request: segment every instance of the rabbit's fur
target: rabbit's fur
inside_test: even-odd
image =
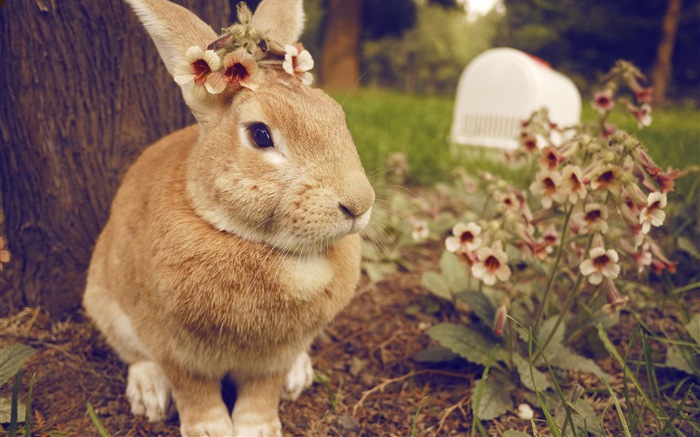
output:
[[[127,394],[134,414],[144,414],[151,420],[163,420],[173,413],[172,395],[184,435],[282,435],[277,410],[280,396],[295,399],[303,388],[311,384],[312,372],[307,350],[314,337],[350,301],[359,278],[360,232],[367,223],[375,195],[364,173],[340,107],[323,92],[309,88],[284,72],[266,70],[260,87],[197,99],[187,84],[182,86],[183,96],[200,123],[168,135],[145,150],[126,175],[113,201],[110,217],[95,246],[89,270],[83,306],[129,368]],[[205,46],[217,37],[213,30],[185,9],[165,0],[127,0],[145,25],[170,73],[191,45]],[[298,38],[302,24],[301,0],[263,0],[252,21],[280,44],[292,44]],[[246,134],[246,126],[259,121],[269,126],[276,146],[257,149]],[[237,401],[230,415],[221,397],[221,380],[228,375],[237,385]]]

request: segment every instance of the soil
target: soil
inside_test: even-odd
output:
[[[474,380],[480,379],[483,368],[459,360],[447,365],[426,365],[415,362],[411,357],[431,343],[426,333],[428,327],[455,316],[447,306],[430,315],[422,313],[407,314],[406,309],[412,305],[423,305],[429,294],[421,285],[421,273],[428,269],[436,270],[441,248],[437,242],[402,249],[404,258],[413,268],[390,275],[377,283],[371,283],[365,278],[361,281],[356,298],[314,344],[311,354],[319,380],[296,401],[281,403],[280,414],[285,435],[352,436],[469,435],[472,421],[470,397]],[[92,405],[100,422],[111,436],[177,436],[179,428],[177,418],[161,423],[149,423],[144,418],[132,416],[125,394],[126,369],[82,312],[62,322],[51,321],[41,309],[24,309],[0,320],[0,346],[20,342],[36,348],[38,353],[26,363],[22,391],[26,392],[31,375],[36,374],[33,396],[33,435],[98,435],[97,428],[88,415],[87,404]],[[610,404],[605,388],[597,378],[583,373],[570,372],[565,379],[565,388],[578,384],[586,389],[585,394],[599,413],[605,411],[604,422],[607,435],[621,435],[615,410]],[[513,411],[484,425],[489,435],[501,435],[510,428],[532,434],[532,425]],[[623,313],[620,324],[609,334],[623,350],[636,323],[631,314]],[[673,310],[655,309],[643,318],[658,329],[661,323],[677,323]],[[611,386],[621,388],[620,370],[609,357],[596,360],[604,370],[612,374]],[[515,406],[524,401],[534,402],[526,393],[515,391]],[[691,313],[700,311],[700,300],[696,297],[688,303]],[[539,420],[539,435],[550,435],[543,421]],[[667,371],[659,376],[672,381],[680,376]],[[224,397],[231,398],[234,389],[226,385]],[[7,384],[0,392],[3,397],[10,393]],[[536,409],[534,418],[543,419],[542,413]]]

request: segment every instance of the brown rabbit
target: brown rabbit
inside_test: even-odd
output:
[[[127,395],[134,414],[145,415],[151,421],[163,420],[173,412],[171,395],[179,415],[182,435],[281,435],[278,407],[280,396],[294,400],[312,382],[312,368],[307,349],[320,330],[351,300],[359,277],[360,239],[358,234],[368,222],[375,195],[365,175],[340,106],[322,92],[304,85],[300,78],[280,68],[267,68],[261,60],[256,87],[228,87],[223,91],[213,79],[204,89],[202,77],[178,78],[193,45],[200,54],[218,38],[214,31],[190,12],[166,0],[127,0],[149,32],[169,72],[179,81],[186,102],[199,123],[171,134],[146,149],[127,173],[111,207],[111,215],[96,244],[89,270],[83,306],[128,367]],[[249,23],[267,39],[254,50],[257,57],[270,46],[282,47],[296,43],[303,25],[302,0],[263,0]],[[228,375],[237,386],[237,400],[230,415],[221,397],[221,380]]]

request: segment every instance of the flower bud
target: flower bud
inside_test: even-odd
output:
[[[507,317],[507,308],[505,304],[501,304],[497,310],[494,318],[493,333],[498,337],[502,337]]]

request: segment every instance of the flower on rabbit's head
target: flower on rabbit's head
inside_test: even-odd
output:
[[[296,77],[306,85],[310,85],[313,80],[313,75],[309,72],[314,66],[314,62],[309,52],[302,47],[301,43],[294,46],[289,45],[285,46],[286,53],[283,68],[287,73]]]
[[[259,86],[256,80],[259,67],[254,58],[245,50],[240,49],[226,55],[223,60],[223,75],[226,82],[229,86],[238,87],[244,87],[254,91]]]
[[[207,92],[211,94],[219,94],[225,89],[226,85],[221,74],[217,71],[221,68],[221,61],[217,54],[211,50],[204,51],[201,47],[193,46],[185,53],[185,60],[176,66],[174,73],[174,79],[178,84],[183,85],[189,83],[194,83],[193,91],[199,97],[205,96]]]
[[[242,2],[237,5],[238,22],[223,30],[222,35],[207,46],[206,50],[198,46],[190,47],[185,55],[185,60],[175,68],[174,77],[176,82],[181,85],[194,83],[193,93],[199,98],[204,98],[209,94],[220,94],[227,88],[235,90],[242,88],[253,90],[259,88],[258,71],[260,67],[273,68],[285,71],[298,79],[305,85],[309,85],[313,77],[309,71],[315,66],[311,55],[300,45],[283,47],[269,38],[252,24],[252,11]]]

